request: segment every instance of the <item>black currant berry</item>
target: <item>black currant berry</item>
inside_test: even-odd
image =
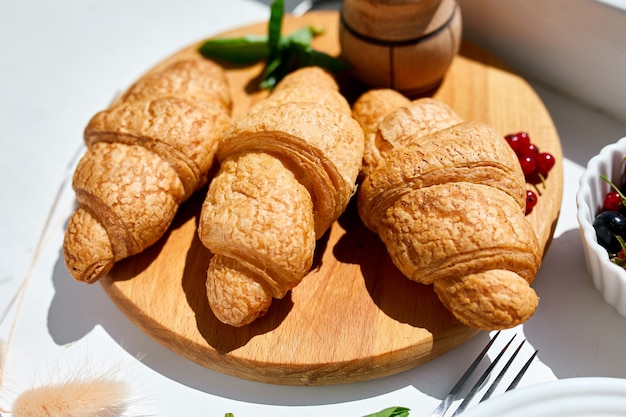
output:
[[[619,212],[611,211],[603,211],[595,217],[593,225],[596,232],[598,243],[606,249],[609,253],[613,255],[617,253],[621,250],[621,246],[616,236],[620,236],[626,240],[626,217]]]

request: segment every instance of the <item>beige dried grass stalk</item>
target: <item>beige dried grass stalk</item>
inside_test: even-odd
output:
[[[126,385],[122,382],[107,375],[98,377],[72,377],[62,382],[42,385],[29,389],[18,396],[13,403],[12,411],[0,408],[1,413],[11,413],[13,417],[120,417],[126,410],[128,403],[128,391]],[[8,350],[31,276],[34,268],[46,243],[52,223],[52,215],[56,210],[64,186],[70,177],[69,173],[69,164],[66,176],[57,193],[47,217],[29,266],[16,293],[0,316],[0,323],[4,320],[13,306],[16,306],[7,341],[0,340],[0,388],[2,388],[6,362],[8,355]],[[72,164],[79,154],[80,148],[72,159]]]
[[[85,379],[75,378],[58,384],[44,385],[30,389],[18,396],[14,403],[12,413],[13,417],[120,417],[125,411],[128,404],[128,392],[124,383],[104,377]]]
[[[71,168],[80,155],[84,146],[82,143],[75,152],[66,168],[63,180],[56,192],[53,202],[49,210],[29,264],[28,268],[16,292],[0,315],[0,325],[9,314],[10,310],[15,306],[15,311],[6,342],[0,348],[0,388],[2,388],[4,375],[5,363],[8,357],[8,351],[18,320],[19,315],[21,311],[27,288],[32,276],[32,273],[47,242],[50,237],[49,232],[51,229],[53,216],[59,204],[64,187],[71,178]]]

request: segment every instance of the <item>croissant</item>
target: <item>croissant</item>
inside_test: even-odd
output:
[[[220,169],[211,182],[202,208],[198,232],[201,242],[214,254],[208,266],[206,287],[209,304],[216,317],[224,323],[237,327],[249,324],[267,312],[274,298],[282,298],[303,279],[312,266],[316,240],[322,236],[345,209],[355,190],[356,179],[360,168],[364,145],[363,130],[351,116],[351,109],[331,75],[317,67],[305,67],[290,74],[280,82],[269,97],[255,105],[244,117],[235,122],[225,135],[218,150]]]
[[[457,123],[458,116],[446,120],[429,114],[433,108],[433,99],[420,99],[411,103],[412,111],[405,107],[391,112],[378,127],[377,134],[395,145],[364,179],[357,197],[358,213],[367,227],[378,234],[398,269],[410,279],[433,287],[442,303],[462,324],[481,329],[500,329],[512,327],[527,320],[536,310],[539,298],[530,286],[541,263],[541,252],[535,232],[525,216],[525,180],[516,156],[504,139],[491,126],[471,121]],[[422,128],[425,119],[414,120],[411,114],[423,114],[426,119],[439,120]],[[422,111],[416,111],[415,107],[422,107]]]
[[[72,183],[76,195],[77,205],[68,222],[63,244],[64,260],[67,268],[76,280],[91,283],[102,277],[120,260],[140,252],[156,242],[167,230],[179,206],[207,182],[221,135],[230,125],[231,99],[224,70],[212,61],[201,59],[190,59],[176,62],[143,76],[107,109],[94,115],[85,129],[84,138],[87,148],[75,170]]]
[[[411,101],[396,90],[388,89],[373,89],[362,94],[353,106],[353,116],[362,126],[366,136],[363,163],[360,175],[361,179],[368,175],[393,149],[407,145],[406,141],[415,135],[422,136],[430,134],[463,121],[451,107],[440,101],[430,98],[424,98]]]

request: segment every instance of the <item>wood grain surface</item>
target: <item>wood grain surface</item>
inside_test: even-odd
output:
[[[199,241],[196,230],[199,212],[206,190],[201,190],[183,205],[168,233],[155,245],[144,252],[119,263],[101,283],[107,293],[125,315],[141,329],[175,353],[213,370],[249,380],[288,385],[327,385],[369,380],[397,373],[433,359],[474,336],[478,332],[461,324],[441,305],[431,287],[409,281],[394,267],[378,237],[363,227],[353,203],[318,243],[314,267],[301,283],[282,300],[275,300],[266,316],[243,328],[234,328],[220,323],[212,314],[205,296],[206,269],[211,255]],[[562,195],[562,153],[559,138],[550,116],[540,99],[526,81],[503,67],[494,56],[465,43],[440,86],[429,94],[449,104],[465,119],[486,122],[503,134],[525,130],[541,150],[553,153],[557,162],[549,176],[534,211],[529,217],[545,250],[549,245],[559,213]],[[287,33],[309,24],[325,28],[325,34],[314,40],[314,48],[338,55],[338,13],[331,11],[309,13],[299,18],[286,16],[282,32]],[[227,67],[235,103],[234,116],[240,117],[251,104],[266,96],[256,88],[262,66]],[[351,101],[365,90],[345,75],[339,79],[344,94]],[[260,23],[218,35],[224,37],[266,32],[266,23]],[[197,45],[190,45],[153,68],[170,60],[197,54]]]

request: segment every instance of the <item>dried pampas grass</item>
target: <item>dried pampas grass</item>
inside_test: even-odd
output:
[[[121,417],[130,405],[130,396],[128,385],[118,378],[108,373],[99,373],[95,374],[88,369],[82,369],[72,375],[58,382],[46,383],[36,386],[18,395],[13,402],[12,410],[6,410],[0,405],[0,417],[5,413],[9,413],[14,417]],[[29,267],[16,293],[4,310],[0,314],[0,325],[8,315],[11,309],[15,306],[15,312],[7,340],[0,339],[0,389],[4,388],[4,374],[6,367],[7,353],[16,326],[31,275],[47,240],[50,236],[53,216],[57,209],[65,184],[71,179],[72,167],[83,152],[83,143],[73,156],[66,169],[65,177],[58,190],[33,254]],[[66,220],[68,212],[64,212],[62,217]]]
[[[131,405],[131,391],[129,385],[121,374],[121,369],[115,368],[107,370],[97,370],[92,366],[86,365],[69,371],[69,375],[63,377],[58,374],[65,373],[57,368],[49,380],[35,383],[32,388],[22,392],[16,397],[10,410],[0,409],[2,413],[6,412],[11,413],[12,417],[123,417]]]
[[[126,409],[128,400],[127,396],[128,392],[124,383],[103,377],[88,379],[72,379],[61,383],[36,387],[24,392],[17,397],[13,405],[12,413],[13,417],[120,417]]]

